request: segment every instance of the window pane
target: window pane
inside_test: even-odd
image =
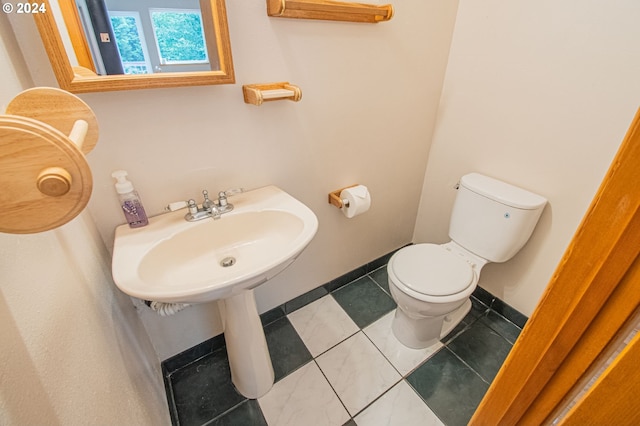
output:
[[[206,62],[208,61],[200,13],[196,11],[171,10],[163,11],[156,10],[151,12],[152,21],[161,59],[161,63],[167,64],[174,63],[197,62]]]
[[[138,22],[136,16],[121,14],[117,15],[113,14],[110,18],[115,37],[116,44],[118,49],[125,74],[146,74],[150,72],[146,63],[144,49],[140,35]]]
[[[147,65],[145,63],[137,64],[136,64],[129,62],[125,63],[123,63],[124,71],[125,74],[148,74],[149,72]]]
[[[144,56],[136,23],[135,18],[130,16],[111,16],[112,27],[116,38],[116,43],[123,62],[135,62],[144,61]]]

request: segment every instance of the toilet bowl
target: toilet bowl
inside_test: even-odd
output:
[[[543,197],[507,183],[476,173],[472,173],[461,177],[452,212],[449,230],[450,242],[441,245],[425,243],[407,246],[397,251],[390,259],[387,266],[389,289],[397,305],[392,325],[393,333],[400,342],[409,348],[426,348],[445,336],[459,323],[471,309],[470,297],[477,286],[483,266],[490,262],[504,262],[512,258],[529,239],[547,202]]]
[[[480,270],[488,262],[466,251],[453,242],[444,245],[426,244],[418,244],[406,247],[393,255],[387,266],[389,288],[392,296],[398,306],[396,310],[392,328],[394,334],[403,345],[417,349],[428,347],[446,335],[461,321],[471,308],[470,296],[477,286]]]

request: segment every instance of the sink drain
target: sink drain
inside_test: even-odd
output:
[[[236,259],[233,257],[226,257],[220,261],[220,265],[223,267],[228,267],[232,266],[236,263]]]

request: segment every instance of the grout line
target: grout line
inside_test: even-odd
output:
[[[353,420],[353,417],[342,400],[337,392],[331,383],[318,363],[317,364],[316,358],[312,358],[314,359],[312,360],[316,365],[318,369],[321,373],[325,380],[329,385],[333,392],[336,396],[343,407],[349,416],[350,419]]]
[[[376,280],[369,274],[368,273],[369,278],[388,296],[393,298],[390,293],[390,290],[388,291]],[[395,303],[395,300],[394,301]]]
[[[333,391],[338,398],[348,414],[352,420],[358,415],[364,411],[373,404],[377,401],[399,383],[405,379],[405,378],[388,359],[369,337],[364,331],[365,330],[361,328],[360,330],[342,341],[341,343],[361,332],[370,342],[399,375],[400,379],[392,384],[391,386],[364,407],[357,412],[353,416],[349,411],[343,402],[335,389],[316,360],[316,358],[313,359]],[[324,352],[323,354],[327,352],[337,345],[336,345]]]
[[[411,389],[423,402],[429,409],[438,419],[445,426],[447,426],[446,423],[438,414],[428,403],[413,385],[407,380],[405,380],[406,383]],[[436,353],[443,349],[444,349],[444,347],[437,351]]]
[[[404,380],[404,376],[405,377],[387,357],[377,345],[371,339],[364,330],[365,329],[361,329],[361,330],[364,335],[369,341],[383,357],[392,367]],[[380,320],[382,317],[377,320],[376,321]],[[386,313],[383,317],[387,315]],[[371,325],[370,323],[369,326]]]
[[[398,381],[394,382],[390,387],[368,404],[360,410],[354,415],[351,417],[353,418],[360,414],[375,403],[401,382],[406,380],[402,376]]]
[[[460,357],[452,350],[447,345],[442,348],[447,350],[463,363],[466,366],[484,382],[490,385],[491,383],[484,379],[484,377],[479,373],[465,361]]]
[[[322,297],[331,296],[336,303],[349,319],[351,319],[358,328],[358,330],[341,340],[337,343],[315,356],[312,355],[312,359],[314,360],[318,357],[328,352],[329,351],[355,335],[362,330],[349,315],[336,300],[331,293],[330,293]],[[298,335],[300,335],[295,327],[291,321],[288,317],[289,314],[286,314],[287,318],[294,329]],[[300,338],[305,345],[304,341],[301,336]]]
[[[496,311],[492,308],[489,308],[488,310],[494,313],[520,330],[524,329],[512,321],[500,313]]]
[[[249,399],[245,397],[245,399],[233,406],[209,420],[205,422],[202,426],[210,425],[211,424],[215,421],[224,416],[228,414],[232,411],[239,407],[243,404],[248,403]],[[256,402],[259,404],[257,400],[256,398]]]

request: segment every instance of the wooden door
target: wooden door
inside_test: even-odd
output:
[[[600,361],[611,353],[611,346],[633,318],[640,305],[640,184],[640,114],[639,110],[604,180],[557,268],[541,300],[471,420],[469,425],[538,425],[552,422],[562,407],[577,394]],[[640,375],[638,367],[640,344],[636,336],[600,376],[590,389],[576,400],[573,409],[557,421],[564,425],[640,424]]]

